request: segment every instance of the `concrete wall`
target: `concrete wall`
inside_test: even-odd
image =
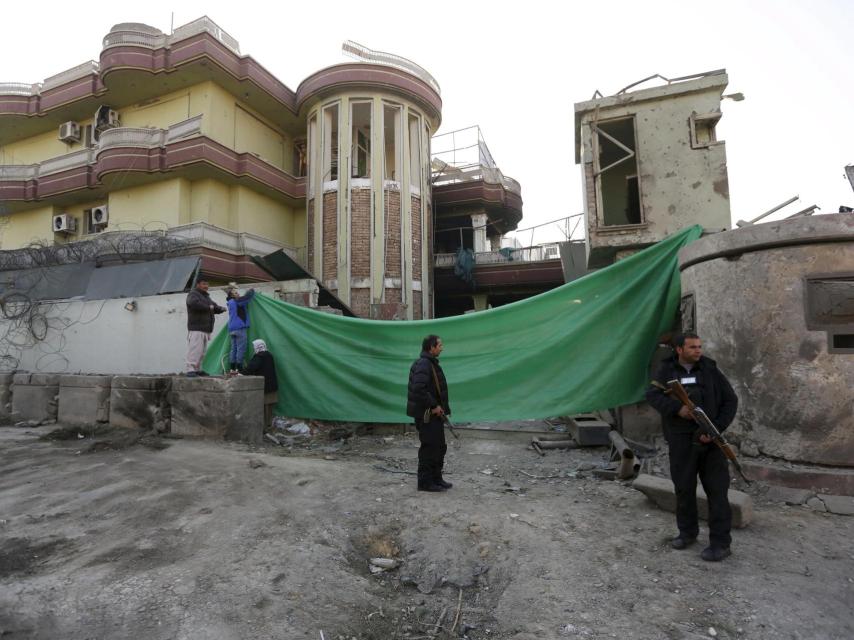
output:
[[[51,204],[34,209],[17,212],[13,214],[0,215],[0,250],[13,249],[24,247],[33,242],[53,243],[52,220],[54,208]]]
[[[191,182],[183,178],[174,178],[145,185],[133,187],[112,192],[108,195],[109,214],[109,230],[136,229],[162,229],[190,222],[190,202]],[[211,219],[211,224],[219,224]],[[84,223],[80,218],[80,224]]]
[[[41,304],[39,311],[45,315],[50,328],[45,339],[37,341],[29,333],[10,328],[11,321],[0,319],[0,333],[19,336],[25,347],[13,347],[6,341],[10,356],[18,361],[17,369],[38,372],[100,374],[160,374],[177,373],[184,370],[187,330],[186,293],[135,298],[137,311],[128,311],[124,307],[130,298],[92,301],[65,301]],[[279,287],[285,292],[312,291],[316,302],[316,284],[312,280],[254,284],[257,291],[273,296]],[[212,298],[220,305],[226,304],[223,289],[211,289]],[[216,316],[214,335],[226,323],[227,313]]]
[[[854,353],[833,353],[828,350],[829,330],[809,328],[804,278],[820,273],[848,277],[848,285],[840,284],[840,297],[832,303],[830,319],[841,331],[854,335],[854,214],[834,214],[757,225],[703,238],[680,251],[683,296],[693,294],[696,302],[696,324],[707,354],[716,360],[731,381],[740,399],[740,408],[731,431],[741,440],[743,454],[759,453],[786,460],[832,465],[854,466]]]
[[[720,111],[720,96],[726,85],[727,75],[723,74],[668,87],[649,89],[577,104],[576,111],[581,139],[580,156],[585,184],[585,211],[591,268],[611,263],[614,251],[619,248],[651,244],[689,225],[700,224],[708,229],[727,229],[731,226],[725,146],[722,141],[700,149],[692,147],[689,121],[692,113],[703,114]],[[634,116],[641,206],[643,219],[641,224],[609,228],[604,226],[600,198],[594,177],[593,136],[589,123]],[[611,170],[619,171],[622,164]]]

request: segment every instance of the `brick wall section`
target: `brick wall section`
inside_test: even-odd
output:
[[[399,191],[386,190],[384,194],[384,201],[386,208],[386,236],[385,240],[386,256],[386,272],[385,277],[401,278],[401,203]]]
[[[306,267],[309,272],[312,272],[314,268],[313,264],[314,262],[314,200],[312,199],[308,201],[306,214],[307,234]]]
[[[385,288],[385,303],[401,303],[402,296],[401,294],[401,290],[396,288]]]
[[[350,309],[359,317],[364,318],[370,318],[370,289],[366,288],[353,288],[351,291]]]
[[[421,237],[422,233],[421,216],[421,199],[417,196],[411,196],[411,222],[413,243],[412,244],[413,268],[413,277],[417,280],[421,280],[421,272],[422,260],[421,256],[422,248],[422,242]]]
[[[353,189],[351,193],[351,278],[370,277],[371,263],[371,189]]]
[[[422,319],[422,292],[418,291],[414,292],[413,309],[413,317],[415,320]]]
[[[323,194],[323,272],[321,278],[325,280],[337,279],[337,199],[338,195],[335,191]]]

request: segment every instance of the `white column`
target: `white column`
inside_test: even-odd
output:
[[[474,253],[478,253],[489,251],[487,240],[486,226],[488,219],[487,215],[484,213],[480,213],[471,215],[473,231]]]

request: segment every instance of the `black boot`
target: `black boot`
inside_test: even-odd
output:
[[[445,488],[436,484],[423,484],[419,483],[417,489],[418,491],[435,492],[442,492],[446,490]]]
[[[434,476],[434,484],[446,490],[452,488],[453,484],[445,481],[442,476],[441,472],[440,472]]]

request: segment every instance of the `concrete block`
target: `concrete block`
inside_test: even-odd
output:
[[[827,509],[823,501],[817,497],[811,497],[805,504],[812,510],[820,512],[826,512]]]
[[[835,514],[852,516],[854,513],[854,497],[850,496],[828,495],[820,495],[819,498],[824,504],[827,510],[828,511]]]
[[[643,493],[661,508],[674,513],[676,509],[676,497],[672,482],[668,479],[645,474],[641,474],[633,481],[632,486]],[[749,495],[739,491],[730,489],[728,494],[728,498],[732,511],[733,526],[737,528],[746,527],[753,519],[753,507],[752,500]],[[698,509],[699,517],[705,520],[708,516],[708,498],[698,482],[697,493]]]
[[[96,375],[62,375],[59,380],[59,407],[57,420],[60,424],[75,426],[89,425],[99,422],[107,422],[109,418],[109,410],[111,377]]]
[[[0,374],[0,416],[9,416],[12,412],[12,405],[11,407],[12,398],[13,374],[9,373]]]
[[[12,403],[13,412],[19,414],[22,420],[57,420],[57,398],[59,390],[59,376],[54,374],[38,374],[21,373],[13,375]]]
[[[774,502],[781,502],[790,505],[800,505],[804,504],[811,498],[815,496],[814,492],[809,490],[793,488],[781,486],[771,486],[766,496],[767,499]]]
[[[570,416],[568,420],[568,431],[580,446],[606,446],[610,445],[609,434],[611,427],[609,424],[601,420],[598,416],[591,414],[580,414],[578,415]]]
[[[159,432],[170,432],[171,412],[168,395],[171,384],[171,378],[163,376],[115,376],[112,381],[110,396],[110,425],[123,428],[155,430]]]
[[[172,377],[169,398],[171,409],[171,432],[176,435],[213,439],[236,440],[253,443],[260,443],[263,435],[264,409],[264,379],[253,375],[233,378],[204,377],[200,378]]]

